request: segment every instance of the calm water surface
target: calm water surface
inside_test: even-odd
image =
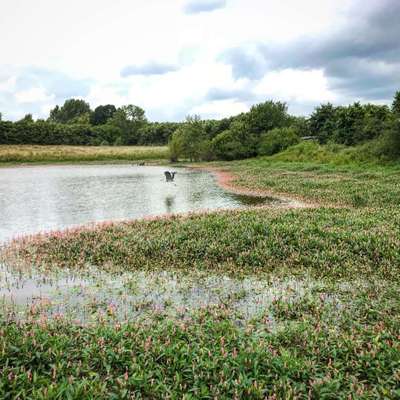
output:
[[[17,236],[58,229],[94,222],[129,219],[171,213],[194,211],[204,209],[234,208],[246,205],[260,204],[266,200],[227,193],[218,186],[213,175],[207,172],[178,168],[174,183],[165,183],[164,172],[172,167],[119,165],[94,166],[42,166],[15,168],[0,168],[0,243]]]

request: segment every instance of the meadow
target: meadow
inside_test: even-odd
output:
[[[166,146],[83,146],[67,146],[59,145],[55,146],[29,145],[0,145],[0,164],[40,163],[103,162],[113,162],[138,161],[164,159],[168,158],[168,150]]]
[[[21,320],[10,314],[4,314],[0,330],[0,393],[2,398],[105,398],[169,399],[302,399],[310,398],[333,399],[400,398],[400,299],[399,295],[400,239],[400,166],[379,164],[319,162],[311,158],[302,161],[281,152],[279,156],[209,164],[234,175],[233,185],[246,189],[290,196],[312,204],[311,208],[287,209],[259,208],[107,224],[36,236],[13,242],[2,253],[5,264],[28,268],[33,265],[46,273],[69,268],[79,273],[93,267],[108,274],[171,273],[180,281],[198,282],[198,275],[221,277],[221,288],[231,279],[240,282],[264,282],[278,288],[270,297],[254,296],[252,287],[224,293],[217,303],[191,308],[190,304],[167,315],[168,303],[156,312],[151,307],[146,318],[120,321],[111,310],[92,324],[75,323],[63,317],[50,319],[40,312]],[[240,312],[242,304],[251,301],[262,306],[258,312],[245,319]],[[159,291],[163,290],[162,278],[155,281]],[[138,290],[133,281],[127,290]]]

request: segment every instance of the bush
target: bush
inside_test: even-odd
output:
[[[223,160],[229,160],[227,161],[238,159],[245,158],[247,154],[247,150],[245,146],[237,139],[231,131],[228,130],[221,133],[215,137],[212,141],[212,148],[216,158]]]
[[[173,134],[169,144],[171,161],[176,161],[181,157],[187,158],[191,161],[196,161],[208,159],[210,158],[209,150],[210,148],[209,140],[206,134],[203,123],[198,116],[193,116],[195,117],[188,116],[186,122],[179,127]]]
[[[381,137],[377,142],[376,149],[377,154],[382,157],[387,157],[388,159],[395,160],[400,158],[400,118],[396,118],[394,117],[391,123],[390,123]]]
[[[169,142],[169,148],[170,158],[171,162],[176,162],[180,159],[179,158],[183,156],[184,151],[183,150],[183,137],[181,133],[180,132],[180,128],[173,133],[171,138]]]
[[[115,146],[123,146],[124,144],[124,140],[123,142],[122,136],[121,138],[120,136],[116,138],[113,144]]]
[[[294,128],[290,127],[288,128],[276,128],[268,132],[262,136],[260,142],[258,151],[259,155],[272,155],[280,152],[295,144],[299,143],[300,140]]]
[[[255,105],[251,107],[250,111],[246,114],[245,119],[249,132],[258,136],[265,132],[275,128],[283,127],[288,125],[290,121],[290,118],[287,112],[287,107],[286,103],[270,101],[266,101],[266,102]]]

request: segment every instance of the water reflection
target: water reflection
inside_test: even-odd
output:
[[[229,194],[217,186],[212,175],[206,172],[180,169],[173,183],[165,183],[164,171],[168,168],[152,166],[109,165],[105,166],[41,166],[25,168],[0,168],[0,242],[19,235],[64,228],[97,221],[129,219],[161,214],[193,211],[203,209],[231,208],[247,205],[259,204],[263,200]]]
[[[175,198],[172,196],[167,196],[165,199],[165,204],[167,212],[170,213],[173,211],[174,204],[175,202]]]

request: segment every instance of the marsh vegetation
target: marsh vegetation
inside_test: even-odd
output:
[[[293,162],[262,158],[231,163],[219,163],[218,167],[235,174],[235,185],[297,196],[319,207],[309,209],[262,209],[229,211],[146,221],[126,222],[28,238],[14,242],[3,251],[2,262],[53,280],[53,290],[42,292],[42,301],[29,299],[25,308],[8,302],[4,309],[2,327],[2,393],[22,393],[21,397],[54,397],[62,393],[71,397],[204,398],[308,398],[395,398],[399,396],[400,335],[400,307],[399,288],[400,244],[398,166],[321,164],[315,161]],[[79,279],[76,286],[61,286],[66,273]],[[8,288],[19,284],[14,276]]]
[[[237,117],[218,121],[202,121],[195,117],[169,131],[171,158],[215,161],[205,165],[230,175],[229,187],[248,192],[300,200],[305,207],[260,207],[102,224],[21,238],[6,244],[1,251],[0,395],[4,398],[36,398],[279,399],[296,398],[351,399],[400,398],[400,372],[400,208],[398,120],[400,97],[398,93],[392,107],[354,104],[346,107],[321,106],[307,119],[290,117],[283,103],[266,102]],[[123,140],[136,140],[133,117],[127,125],[122,112],[103,129],[126,133]],[[68,107],[53,113],[51,124],[76,125],[82,120],[63,121]],[[301,135],[312,133],[313,142],[301,141]]]

